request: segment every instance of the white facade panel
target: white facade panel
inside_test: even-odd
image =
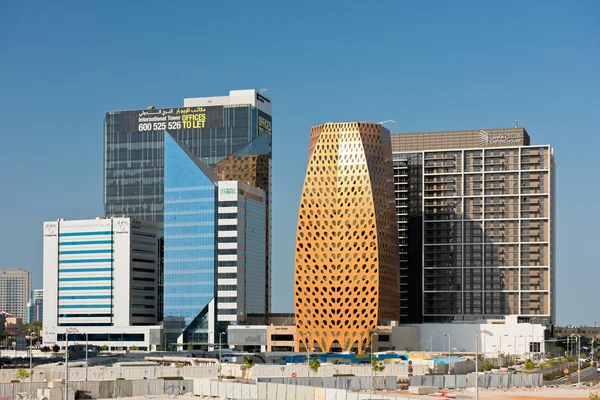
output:
[[[218,233],[218,237],[237,237],[238,235],[238,231],[234,231],[219,231]]]
[[[218,305],[218,309],[236,309],[238,308],[238,304],[236,303],[219,303]]]
[[[221,285],[237,285],[237,279],[218,279],[218,284]]]

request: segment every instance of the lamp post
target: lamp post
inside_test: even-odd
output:
[[[444,333],[442,336],[448,337],[448,356],[450,359],[451,353],[451,335],[447,333]]]
[[[65,350],[65,400],[68,400],[68,380],[69,376],[68,363],[68,334],[71,333],[78,333],[79,331],[75,328],[68,328],[66,329],[65,340],[65,345],[66,343]]]
[[[306,347],[307,355],[307,377],[310,378],[310,334],[308,333],[306,333],[307,339]]]
[[[30,355],[30,398],[33,398],[32,393],[32,378],[33,374],[32,355],[32,349],[33,351],[32,344],[32,334],[31,330],[29,331],[30,341],[29,351]]]
[[[435,333],[434,331],[431,335],[430,351],[431,352],[433,352],[433,338]]]
[[[225,334],[224,332],[220,332],[219,335],[219,380],[221,379],[221,375],[222,369],[221,365],[222,363],[222,341],[221,339],[223,334]]]
[[[499,350],[502,358],[503,353],[502,352],[502,337],[508,337],[507,333],[499,336],[499,345],[500,347]]]
[[[577,348],[578,352],[577,351],[578,363],[578,383],[580,383],[580,363],[581,359],[580,354],[581,347],[580,342],[580,338],[581,336],[576,334],[572,334],[569,336],[573,336],[575,340],[576,337]]]
[[[524,339],[524,336],[522,335],[518,335],[518,337],[523,337]],[[515,351],[516,349],[516,337],[515,339]],[[525,348],[524,351],[525,353]]]
[[[479,390],[478,383],[478,356],[479,340],[479,336],[482,334],[490,336],[494,336],[492,335],[494,334],[489,331],[485,330],[478,330],[476,336],[476,344],[475,365],[475,380],[476,396],[476,400],[479,400],[478,393],[478,388]]]
[[[85,346],[86,353],[85,358],[85,362],[86,370],[85,368],[86,382],[88,379],[88,333],[85,333],[86,341],[86,348]]]
[[[375,344],[373,337],[379,335],[375,332],[374,331],[371,335],[371,379],[372,389],[374,392],[374,377],[373,362],[374,364],[373,356],[374,342]]]
[[[69,375],[68,366],[68,339],[69,329],[66,329],[65,338],[65,400],[68,400],[68,373]]]

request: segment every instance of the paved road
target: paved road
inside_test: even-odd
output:
[[[588,367],[584,367],[582,364],[582,368],[580,372],[580,378],[581,382],[594,381],[600,381],[600,373],[597,372],[596,366],[590,367],[588,363]],[[555,380],[545,382],[546,385],[560,385],[568,383],[568,376]],[[571,383],[578,383],[578,375],[577,371],[570,375],[571,377]]]

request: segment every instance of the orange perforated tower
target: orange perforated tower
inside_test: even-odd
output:
[[[337,350],[363,352],[378,324],[386,325],[399,320],[399,274],[398,243],[394,199],[392,156],[389,131],[379,124],[354,122],[350,123],[329,123],[311,128],[309,159],[300,205],[297,230],[295,260],[295,310],[297,333],[297,350],[314,348],[321,351]]]

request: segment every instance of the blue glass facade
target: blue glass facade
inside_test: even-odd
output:
[[[184,317],[187,326],[185,342],[206,342],[208,338],[208,325],[205,321],[198,323],[199,315],[206,316],[208,303],[215,297],[215,274],[216,256],[215,252],[216,208],[216,180],[211,171],[203,167],[165,131],[164,146],[165,156],[164,181],[164,317]]]

